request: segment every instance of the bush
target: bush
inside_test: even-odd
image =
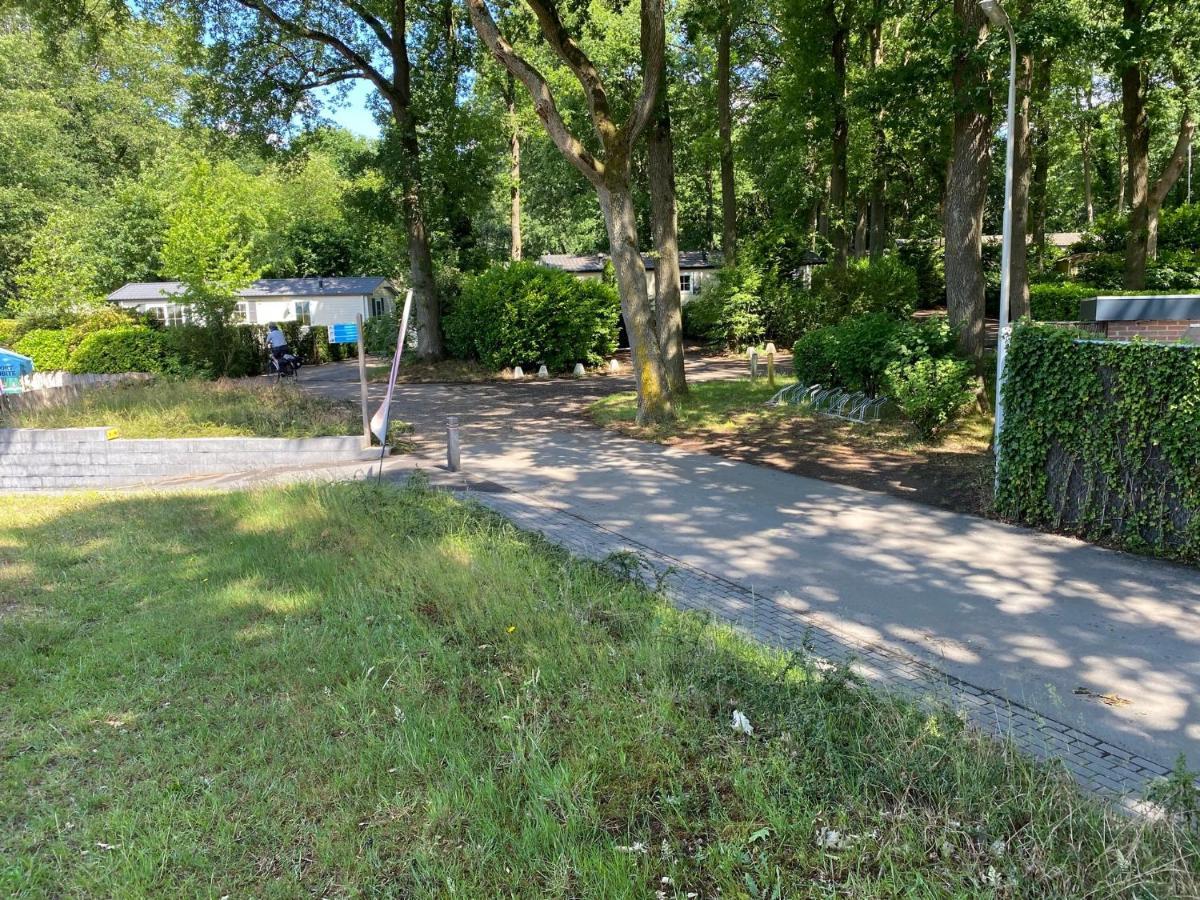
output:
[[[753,265],[743,264],[735,267],[726,267],[720,270],[714,283],[708,289],[714,293],[720,306],[720,313],[716,328],[720,338],[729,349],[740,350],[761,342],[765,334],[765,322],[761,295],[762,275]]]
[[[479,360],[493,370],[513,365],[532,366],[543,363],[554,372],[570,371],[576,362],[597,365],[616,348],[620,304],[615,290],[597,281],[580,280],[569,274],[528,262],[498,265],[465,280],[461,294],[443,320],[447,349],[455,357]]]
[[[812,323],[816,327],[838,323],[854,317],[880,312],[895,319],[907,318],[914,310],[918,293],[916,273],[894,256],[886,256],[873,264],[866,260],[850,260],[843,271],[832,265],[818,268],[813,275],[812,292],[817,320]]]
[[[374,316],[366,321],[364,327],[364,338],[366,352],[377,355],[390,355],[395,352],[398,335],[399,323],[397,315],[390,313],[384,315]]]
[[[916,306],[925,309],[944,306],[946,300],[946,291],[944,267],[944,251],[939,243],[927,240],[911,240],[903,243],[897,250],[897,259],[913,271],[916,282]]]
[[[0,319],[0,347],[6,347],[11,348],[22,333],[19,320],[15,319]]]
[[[818,384],[877,395],[882,391],[886,370],[896,362],[906,364],[921,358],[943,358],[954,354],[954,334],[945,318],[937,317],[920,323],[894,320],[883,314],[875,314],[809,332],[793,346],[793,367],[798,380],[807,384]]]
[[[111,373],[134,372],[170,373],[178,372],[183,368],[181,359],[168,346],[164,333],[140,326],[125,326],[118,328],[94,332],[85,337],[67,362],[66,370],[76,373]]]
[[[1031,318],[1035,320],[1059,322],[1078,321],[1080,314],[1080,300],[1093,297],[1102,292],[1094,286],[1071,282],[1045,282],[1030,284],[1030,304]]]
[[[683,333],[685,337],[708,342],[716,342],[720,340],[720,323],[723,299],[715,290],[703,289],[699,295],[683,305]]]
[[[66,368],[72,351],[72,335],[69,330],[37,328],[27,331],[15,344],[12,349],[21,354],[31,358],[36,369],[40,371],[58,371]]]
[[[972,370],[965,361],[951,357],[936,358],[924,356],[913,361],[892,363],[886,370],[884,378],[885,391],[909,420],[922,438],[932,440],[944,429],[955,421],[962,408],[972,397]]]

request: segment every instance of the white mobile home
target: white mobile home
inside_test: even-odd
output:
[[[685,303],[699,294],[704,283],[718,271],[722,263],[720,254],[703,251],[679,251],[681,301]],[[609,256],[605,254],[577,255],[567,254],[546,254],[538,260],[541,265],[566,271],[581,279],[601,279]],[[643,254],[648,290],[652,296],[656,288],[656,257],[648,254]]]
[[[254,324],[297,322],[301,324],[328,326],[338,323],[352,323],[360,312],[364,319],[393,312],[397,292],[388,279],[381,277],[323,277],[319,278],[259,279],[238,293],[238,308],[244,322]],[[188,322],[188,308],[179,301],[185,289],[181,282],[128,283],[108,296],[108,300],[121,308],[157,316],[168,326]]]

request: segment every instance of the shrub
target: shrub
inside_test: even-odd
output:
[[[847,319],[873,313],[881,313],[896,319],[907,318],[915,308],[918,292],[916,273],[894,256],[886,256],[874,263],[864,260],[850,260],[843,271],[832,265],[822,267],[814,272],[812,290],[815,318],[809,327],[818,327],[838,323]]]
[[[909,420],[922,438],[932,440],[944,429],[955,421],[962,408],[972,397],[972,370],[965,361],[951,357],[936,358],[923,356],[912,361],[891,363],[886,370],[884,378],[885,391]]]
[[[42,371],[58,371],[66,368],[72,351],[72,336],[69,330],[37,328],[28,331],[12,346],[16,352],[31,358],[36,369]]]
[[[721,310],[716,329],[721,339],[729,349],[740,350],[759,343],[765,334],[765,324],[761,294],[762,275],[753,265],[744,264],[734,267],[726,267],[719,271],[714,284],[708,289],[715,293]]]
[[[1094,286],[1071,282],[1045,282],[1030,284],[1030,308],[1031,318],[1041,321],[1052,321],[1056,322],[1077,321],[1080,315],[1080,300],[1096,296],[1100,291]]]
[[[920,323],[894,320],[883,314],[875,314],[809,332],[796,342],[793,349],[793,365],[797,378],[803,383],[840,387],[852,391],[860,391],[874,396],[881,392],[887,368],[897,362],[908,363],[923,358],[942,358],[954,354],[954,335],[945,317],[936,317]]]
[[[0,347],[12,347],[21,334],[20,323],[18,319],[0,319]]]
[[[136,316],[124,310],[112,305],[107,305],[80,315],[71,326],[81,340],[84,335],[98,331],[127,326],[137,324]]]
[[[710,342],[721,341],[720,324],[722,309],[722,298],[715,290],[705,289],[699,295],[683,305],[683,332],[685,337]]]
[[[395,352],[398,335],[399,323],[397,315],[390,313],[385,315],[373,316],[364,323],[364,338],[366,352],[378,355],[390,355]]]
[[[946,300],[946,292],[944,266],[944,254],[940,243],[927,240],[911,240],[903,243],[897,250],[897,259],[913,271],[916,282],[916,306],[923,309],[943,306]]]
[[[66,368],[73,373],[178,372],[182,367],[181,359],[168,347],[164,333],[139,326],[126,326],[118,328],[94,332],[85,337],[69,359]]]
[[[465,280],[461,294],[443,320],[447,348],[453,357],[478,359],[487,367],[497,369],[512,365],[530,366],[543,363],[554,372],[569,371],[577,361],[595,365],[615,350],[620,306],[615,290],[597,281],[580,280],[569,274],[527,262],[498,265]]]

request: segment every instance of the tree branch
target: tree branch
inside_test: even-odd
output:
[[[612,118],[611,110],[602,78],[593,62],[574,40],[564,26],[552,0],[525,0],[539,21],[541,29],[551,46],[572,72],[582,86],[592,117],[593,123],[602,142],[607,146],[609,141],[618,137],[618,129]]]
[[[665,47],[665,16],[663,0],[641,0],[641,30],[640,39],[643,62],[642,67],[642,90],[625,125],[621,129],[621,135],[627,142],[627,146],[631,147],[654,115],[659,103],[659,94],[665,80],[664,74],[666,54]]]
[[[380,20],[372,14],[357,0],[338,0],[370,27],[382,44],[390,52],[394,52],[394,39],[392,34]]]
[[[361,72],[363,77],[371,81],[387,98],[393,95],[393,87],[385,77],[374,67],[368,59],[356,51],[344,41],[329,33],[293,22],[280,14],[263,0],[234,0],[240,5],[259,14],[284,32],[294,37],[310,40],[327,46],[334,50]]]
[[[1153,208],[1159,208],[1182,173],[1187,157],[1187,152],[1192,140],[1196,127],[1190,98],[1186,98],[1181,113],[1179,131],[1174,149],[1166,164],[1162,173],[1150,189],[1149,205]]]
[[[596,187],[602,186],[603,164],[594,158],[563,121],[550,88],[541,73],[515,52],[512,46],[500,33],[484,0],[466,0],[473,24],[480,37],[496,59],[510,72],[525,85],[531,96],[535,110],[544,123],[551,138],[566,158]]]

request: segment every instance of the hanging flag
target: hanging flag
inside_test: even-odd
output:
[[[413,292],[410,288],[406,294],[401,318],[397,345],[390,372],[385,399],[369,422],[372,433],[379,439],[381,446],[386,446],[386,439],[390,423],[390,408],[402,354],[405,344],[407,328],[411,305]]]

